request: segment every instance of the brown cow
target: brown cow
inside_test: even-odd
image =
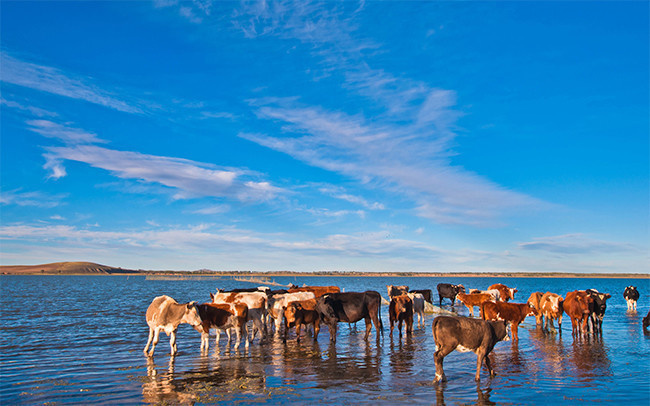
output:
[[[544,326],[545,331],[549,329],[549,323],[551,331],[555,331],[553,320],[558,319],[558,329],[561,335],[561,328],[564,306],[564,299],[560,295],[550,292],[546,292],[542,297],[540,301],[541,312],[542,312],[546,320]]]
[[[402,295],[408,293],[409,289],[409,287],[405,285],[398,286],[396,285],[386,285],[387,287],[387,291],[389,298],[390,299],[394,298],[393,297]]]
[[[543,322],[543,314],[541,310],[541,299],[544,293],[540,292],[533,292],[530,296],[527,302],[530,306],[536,309],[538,313],[536,316],[536,324],[540,326]]]
[[[495,289],[499,291],[500,295],[500,301],[504,301],[506,302],[510,300],[514,299],[514,295],[518,290],[515,288],[510,288],[503,284],[499,283],[498,284],[494,284],[488,287],[488,291],[489,290]]]
[[[314,293],[315,297],[318,298],[324,294],[333,293],[340,293],[340,288],[336,286],[305,286],[301,287],[290,287],[288,290],[289,293],[300,292],[310,292]]]
[[[594,302],[592,297],[584,291],[575,291],[567,293],[567,294],[563,304],[564,310],[570,318],[572,323],[572,335],[576,336],[580,334],[587,334],[587,322],[594,308]]]
[[[406,294],[392,297],[389,306],[390,333],[392,338],[392,333],[396,322],[398,324],[399,336],[402,337],[402,323],[405,322],[406,326],[406,333],[410,335],[413,330],[413,300]]]
[[[226,330],[228,338],[228,345],[230,345],[231,339],[230,328],[235,328],[237,339],[235,345],[236,350],[239,346],[241,341],[241,337],[245,336],[245,347],[248,348],[249,344],[248,332],[246,326],[248,315],[248,307],[243,304],[223,304],[205,303],[198,306],[198,311],[202,321],[201,325],[194,328],[201,333],[201,351],[207,351],[209,348],[209,332],[211,328],[216,328],[216,338],[215,345],[219,348],[220,330]]]
[[[514,342],[518,341],[518,326],[529,315],[536,315],[538,314],[537,310],[526,303],[521,304],[517,303],[495,302],[490,301],[482,303],[482,319],[494,321],[502,320],[511,323],[513,343]]]
[[[492,369],[488,356],[497,342],[510,340],[507,334],[506,322],[500,321],[488,321],[464,317],[438,316],[433,320],[432,327],[436,350],[434,354],[435,370],[436,368],[434,383],[446,379],[443,369],[443,361],[445,356],[455,350],[462,352],[472,351],[477,354],[477,366],[475,380],[480,381],[480,370],[484,360],[491,377],[497,374]]]
[[[307,300],[295,301],[289,302],[284,312],[284,316],[286,321],[286,326],[285,330],[284,341],[287,341],[288,332],[290,327],[295,326],[297,342],[300,342],[301,330],[301,326],[312,324],[314,329],[314,341],[316,341],[320,330],[320,318],[318,312],[315,310],[316,306],[316,299],[309,299]]]
[[[456,297],[462,303],[468,308],[471,315],[474,316],[473,309],[474,306],[478,306],[480,311],[481,306],[484,302],[493,300],[493,298],[490,294],[482,293],[466,294],[459,292]]]

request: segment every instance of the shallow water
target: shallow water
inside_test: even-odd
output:
[[[573,340],[569,319],[565,316],[562,334],[543,334],[531,316],[520,326],[519,343],[499,342],[491,354],[497,376],[491,380],[483,368],[481,384],[474,383],[476,355],[454,352],[445,358],[446,383],[434,386],[433,339],[430,326],[434,315],[427,314],[426,327],[405,338],[389,337],[387,306],[382,306],[383,338],[377,343],[374,330],[367,344],[363,339],[364,323],[359,322],[356,331],[341,323],[336,345],[330,344],[327,327],[323,327],[316,343],[309,337],[297,344],[294,335],[286,342],[270,339],[261,346],[256,339],[249,349],[227,349],[224,335],[218,352],[211,337],[209,354],[200,355],[200,335],[190,327],[182,324],[178,333],[179,354],[170,358],[168,339],[163,334],[152,359],[141,354],[149,332],[143,315],[152,298],[165,293],[180,302],[194,300],[205,302],[216,288],[250,287],[254,285],[225,278],[195,281],[148,281],[142,276],[1,276],[0,404],[157,404],[266,403],[303,404],[312,402],[336,404],[372,403],[471,404],[543,404],[626,403],[630,405],[650,405],[650,336],[642,332],[641,319],[650,306],[650,281],[618,279],[472,278],[279,277],[274,280],[283,284],[336,285],[347,291],[376,290],[386,297],[386,284],[408,285],[413,289],[434,288],[439,282],[462,283],[467,287],[484,288],[499,281],[518,288],[514,302],[525,302],[532,291],[552,291],[564,295],[570,290],[592,288],[612,294],[605,316],[603,339]],[[622,291],[630,283],[637,286],[641,294],[637,313],[628,313]],[[464,316],[468,313],[464,305],[453,309]]]

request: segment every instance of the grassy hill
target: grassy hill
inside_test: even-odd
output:
[[[139,271],[119,268],[88,262],[60,262],[38,265],[14,266],[0,266],[0,274],[76,274],[81,275],[86,274],[93,275],[130,274],[139,273]]]

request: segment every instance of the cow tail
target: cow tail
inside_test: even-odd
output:
[[[383,324],[381,314],[381,301],[378,308],[378,315],[379,325],[382,336],[383,336],[384,331],[383,330]]]
[[[483,320],[486,320],[486,316],[485,314],[484,307],[487,302],[488,301],[485,301],[481,303],[480,308],[480,315]]]

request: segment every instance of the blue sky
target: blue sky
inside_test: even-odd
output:
[[[151,2],[3,2],[1,17],[1,197],[0,252],[3,265],[83,260],[136,269],[294,271],[648,272],[649,157],[648,2],[231,2],[158,0]]]

